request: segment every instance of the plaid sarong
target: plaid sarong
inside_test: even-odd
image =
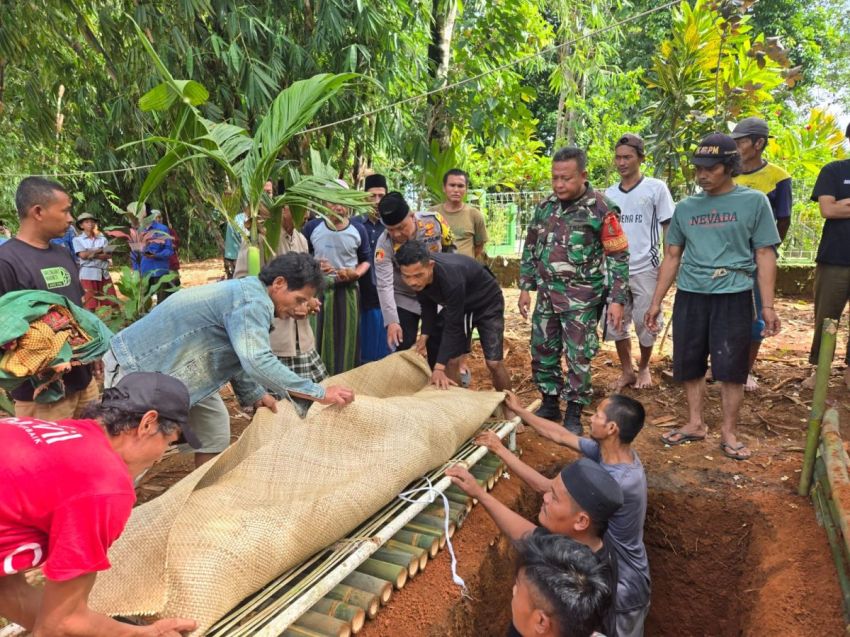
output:
[[[281,362],[288,367],[300,377],[319,383],[327,378],[329,374],[323,362],[316,349],[311,349],[298,355],[289,357],[278,357]]]

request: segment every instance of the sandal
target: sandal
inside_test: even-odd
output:
[[[752,454],[751,452],[747,454],[742,453],[747,447],[745,444],[740,442],[734,446],[722,441],[720,447],[723,454],[727,457],[734,460],[739,461],[747,460],[751,458]]]
[[[670,446],[677,446],[686,443],[704,441],[706,436],[705,434],[700,435],[696,434],[689,434],[679,429],[674,429],[662,435],[661,439],[664,444]],[[669,439],[673,436],[678,436],[678,439],[674,440]]]

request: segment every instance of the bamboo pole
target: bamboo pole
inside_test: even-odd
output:
[[[374,594],[378,597],[382,605],[388,603],[392,595],[393,588],[391,582],[356,571],[352,571],[342,580],[342,584]]]
[[[822,459],[830,489],[830,499],[835,508],[834,518],[840,529],[843,537],[845,549],[850,556],[850,528],[848,528],[848,518],[850,502],[850,478],[845,458],[844,446],[839,431],[838,412],[831,408],[824,413],[821,437]]]
[[[300,627],[309,629],[326,636],[335,637],[351,637],[352,631],[350,622],[333,617],[310,610],[308,610],[297,620],[294,625]]]
[[[377,549],[378,544],[371,542],[364,542],[361,546],[318,581],[295,602],[288,606],[261,629],[255,632],[254,637],[277,637],[303,613],[320,599],[332,588],[341,582],[351,585],[356,585],[343,581],[357,568],[360,563]],[[389,539],[405,526],[416,514],[430,504],[432,493],[422,493],[415,501],[413,505],[408,506],[376,533],[372,536],[380,543]],[[519,421],[517,417],[501,424],[495,432],[499,438],[504,438],[514,431]],[[472,451],[465,460],[469,465],[474,464],[486,454],[487,450],[481,447]],[[451,483],[451,478],[444,476],[434,482],[434,489],[442,493]]]
[[[445,532],[445,520],[441,517],[421,513],[414,517],[411,525],[417,525],[426,528],[431,528]],[[456,531],[456,523],[449,521],[448,526],[448,538],[451,539]]]
[[[310,609],[315,612],[331,616],[332,617],[349,622],[353,634],[357,634],[364,626],[366,619],[366,611],[361,608],[341,601],[330,599],[326,597],[321,600]]]
[[[474,505],[472,498],[453,485],[444,492],[448,500],[464,505],[469,513]]]
[[[408,571],[406,567],[395,564],[374,559],[370,557],[357,567],[357,571],[366,574],[391,582],[396,590],[400,590],[406,585],[408,578]]]
[[[827,536],[842,592],[845,621],[850,623],[850,576],[848,576],[848,561],[834,521],[836,517],[835,508],[831,501],[829,484],[822,461],[817,461],[815,469],[815,483],[812,489],[812,497]]]
[[[460,529],[467,516],[466,508],[450,501],[449,516],[450,521],[455,524],[457,529]],[[435,503],[424,509],[423,513],[437,517],[442,517],[444,514],[444,508],[442,504]],[[459,508],[453,508],[453,506]]]
[[[809,417],[808,428],[803,465],[801,473],[798,494],[802,496],[808,495],[811,485],[814,462],[820,435],[820,428],[824,410],[832,361],[834,355],[837,329],[837,321],[830,319],[824,319],[813,398]]]
[[[428,557],[435,558],[440,548],[440,536],[433,533],[418,533],[402,530],[393,535],[393,540],[422,548],[427,551]]]
[[[409,553],[387,547],[386,544],[373,553],[373,558],[382,561],[401,566],[407,568],[409,577],[413,578],[419,573],[419,558]]]
[[[327,637],[325,634],[296,625],[292,625],[282,633],[282,637]]]
[[[424,535],[432,535],[436,537],[438,542],[438,548],[441,550],[446,545],[446,537],[442,529],[438,529],[432,526],[423,525],[412,522],[406,525],[403,530],[408,533]]]
[[[376,594],[350,586],[342,584],[339,584],[327,593],[326,598],[331,600],[338,601],[363,609],[369,619],[373,619],[377,614],[381,604],[381,598]],[[385,582],[387,591],[387,600],[390,598],[392,589],[390,584]]]
[[[424,570],[428,562],[429,556],[427,551],[420,547],[403,543],[393,539],[388,541],[385,545],[388,548],[404,552],[413,556],[419,562],[419,571]]]
[[[496,479],[495,478],[495,472],[485,467],[478,467],[477,465],[469,468],[470,472],[475,478],[483,481],[486,489],[489,491],[495,486]]]

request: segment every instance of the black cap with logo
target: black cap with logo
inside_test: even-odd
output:
[[[719,133],[715,133],[705,137],[700,143],[692,157],[692,163],[697,166],[710,167],[738,154],[737,146],[734,140],[730,136]]]

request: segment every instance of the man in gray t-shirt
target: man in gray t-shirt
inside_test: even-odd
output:
[[[650,604],[651,584],[648,559],[643,539],[643,530],[647,506],[647,483],[643,466],[631,443],[643,427],[646,412],[640,402],[621,394],[613,394],[600,403],[591,419],[590,438],[583,438],[569,432],[558,423],[541,418],[523,407],[513,393],[508,392],[505,404],[541,435],[555,442],[572,448],[603,467],[617,482],[623,494],[623,506],[609,518],[604,541],[617,555],[618,571],[618,588],[616,599],[617,637],[640,637]]]

